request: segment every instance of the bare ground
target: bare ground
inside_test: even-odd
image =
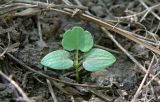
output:
[[[41,0],[33,2],[33,0],[31,2],[23,0],[14,0],[17,2],[6,0],[0,0],[0,76],[0,102],[57,102],[125,102],[160,102],[160,61],[159,57],[160,53],[159,45],[160,39],[160,4],[159,0],[102,0]],[[78,85],[75,81],[74,67],[70,70],[61,71],[51,70],[53,69],[44,70],[44,67],[40,63],[41,58],[47,53],[58,49],[62,49],[61,42],[62,36],[64,32],[74,26],[80,26],[89,31],[93,34],[96,45],[94,46],[106,49],[115,55],[117,59],[116,63],[108,69],[100,72],[88,72],[82,69],[80,72],[81,81]],[[85,14],[98,19],[85,18]],[[111,24],[111,26],[106,26],[107,24]],[[102,22],[97,21],[102,19]],[[46,4],[47,2],[52,5]],[[127,30],[124,32],[121,30]],[[117,28],[121,31],[116,30]]]

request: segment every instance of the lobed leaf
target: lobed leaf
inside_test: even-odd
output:
[[[84,69],[86,69],[88,71],[99,71],[104,69],[112,65],[116,60],[116,59],[110,52],[97,48],[95,48],[91,50],[84,55],[84,60],[83,65]]]
[[[65,32],[62,40],[62,44],[63,48],[69,51],[72,51],[77,49],[83,51],[81,52],[86,52],[90,50],[93,46],[93,38],[90,32],[86,31],[84,31],[84,29],[80,27],[73,27],[72,29]]]
[[[41,61],[41,64],[47,67],[54,69],[60,69],[58,70],[68,69],[72,67],[73,66],[73,62],[70,58],[69,60],[70,56],[69,52],[68,52],[64,50],[57,50],[52,52],[51,52],[44,57]]]

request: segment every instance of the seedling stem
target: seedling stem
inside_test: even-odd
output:
[[[80,50],[76,49],[76,57],[75,55],[76,59],[75,57],[75,63],[76,75],[76,81],[79,82],[79,74],[78,70],[79,68],[79,64],[78,59],[79,61],[78,54],[79,56],[79,51]]]

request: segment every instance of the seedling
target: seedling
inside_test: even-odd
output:
[[[74,66],[75,66],[76,74],[76,81],[79,81],[79,74],[78,70],[79,66],[79,51],[83,52],[84,53],[83,58],[83,67],[85,70],[94,72],[95,71],[99,71],[109,67],[110,66],[116,61],[116,58],[109,52],[102,49],[96,48],[92,48],[93,46],[93,38],[90,32],[86,31],[84,31],[84,29],[80,27],[73,27],[72,29],[65,32],[63,36],[62,43],[62,45],[65,50],[58,50],[51,52],[44,57],[41,61],[41,64],[47,67],[54,69],[61,70],[68,69]],[[70,53],[67,51],[75,51],[75,61],[72,61],[71,58]]]

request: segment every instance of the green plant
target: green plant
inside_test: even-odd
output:
[[[65,50],[59,50],[54,51],[48,54],[41,60],[41,64],[50,68],[60,70],[68,69],[74,66],[75,66],[76,74],[76,79],[78,82],[79,78],[79,74],[78,70],[79,66],[79,51],[83,52],[84,53],[83,60],[83,66],[85,70],[90,71],[99,71],[104,69],[112,65],[116,60],[116,59],[112,54],[107,51],[97,48],[93,48],[92,50],[93,44],[93,38],[90,32],[86,31],[80,27],[73,27],[72,29],[65,32],[63,36],[62,43],[62,45]],[[71,59],[70,53],[66,51],[66,50],[71,51],[75,50],[75,64]]]

